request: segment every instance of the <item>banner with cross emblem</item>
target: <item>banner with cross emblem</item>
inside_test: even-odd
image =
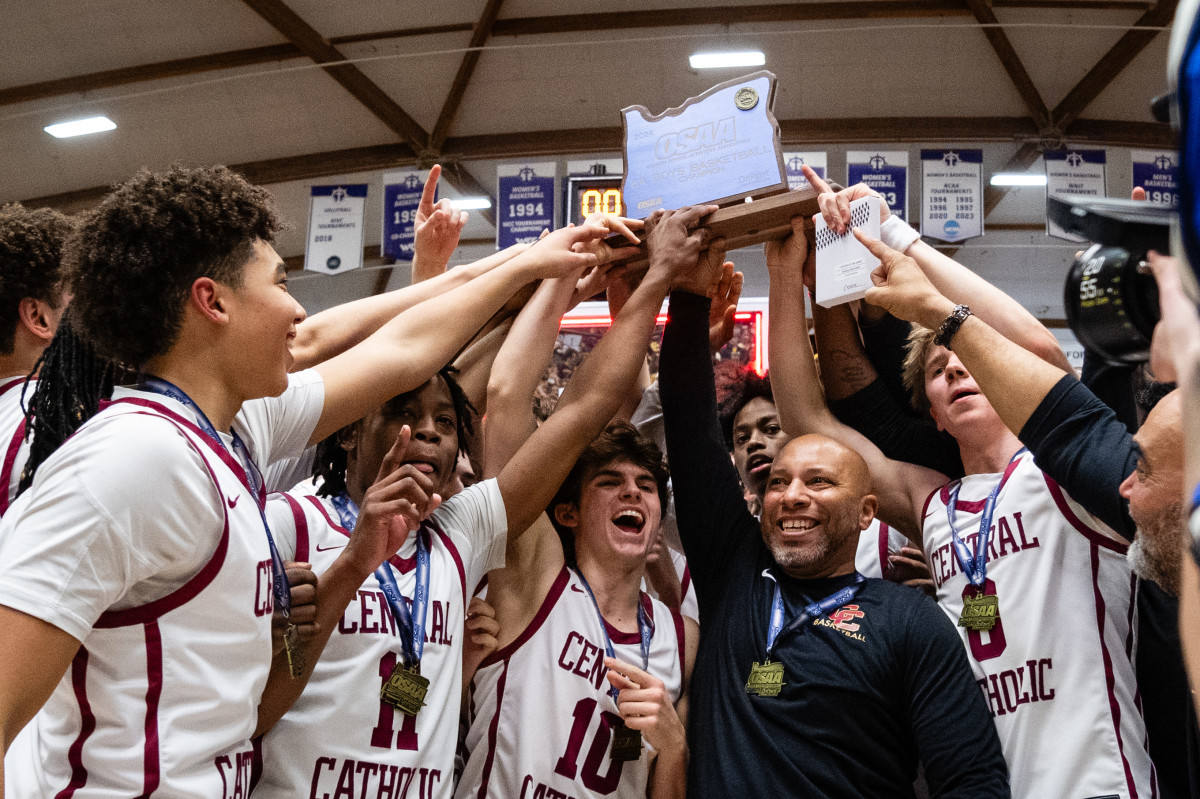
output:
[[[921,231],[924,236],[950,243],[960,242],[983,234],[983,199],[982,166],[983,153],[981,149],[921,149],[922,173],[922,214]]]
[[[345,184],[311,187],[310,211],[304,269],[328,274],[336,274],[356,269],[362,266],[364,214],[368,184]]]
[[[414,256],[416,216],[428,171],[403,170],[383,173],[383,209],[381,251],[382,257],[411,262]]]
[[[909,155],[907,151],[852,151],[847,151],[847,186],[863,183],[880,193],[892,214],[903,220],[907,220],[908,183],[907,178]]]
[[[810,184],[801,171],[801,165],[807,165],[822,179],[827,179],[827,152],[786,152],[782,154],[785,166],[789,190],[802,190],[810,188]]]
[[[543,163],[503,164],[498,166],[498,190],[496,215],[497,249],[503,249],[518,243],[534,243],[544,229],[554,230],[555,224],[555,192],[556,162]]]
[[[1144,188],[1146,192],[1146,200],[1152,203],[1171,206],[1176,206],[1179,202],[1178,154],[1173,151],[1139,150],[1131,150],[1133,186]]]
[[[1106,192],[1105,170],[1106,150],[1059,150],[1043,152],[1047,182],[1046,187],[1046,196],[1073,195],[1104,197]],[[1047,235],[1077,242],[1087,241],[1084,237],[1069,233],[1047,218]]]

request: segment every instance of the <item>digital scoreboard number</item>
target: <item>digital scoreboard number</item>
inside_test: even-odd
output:
[[[592,213],[607,213],[625,216],[625,211],[621,191],[622,175],[584,175],[567,177],[566,223],[580,224]]]

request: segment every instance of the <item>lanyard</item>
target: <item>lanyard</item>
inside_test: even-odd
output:
[[[648,670],[649,652],[653,630],[646,616],[643,604],[639,600],[637,608],[637,621],[640,639],[640,645],[643,670]],[[585,588],[596,612],[604,639],[607,657],[616,658],[615,652],[603,618],[592,590],[581,570],[576,569],[575,573]],[[616,702],[619,692],[615,686],[611,686],[609,692]]]
[[[772,655],[776,644],[780,638],[797,630],[814,617],[826,614],[830,611],[848,602],[855,597],[860,590],[865,579],[862,575],[856,572],[856,583],[839,590],[819,601],[808,604],[798,615],[785,625],[783,620],[785,610],[779,581],[768,571],[764,573],[775,582],[774,595],[767,642],[767,654],[768,658]]]
[[[973,586],[982,590],[986,582],[987,560],[987,552],[991,526],[995,505],[1004,480],[1003,474],[987,497],[980,519],[979,532],[976,538],[974,554],[969,550],[955,527],[957,500],[961,485],[961,480],[954,482],[947,505],[947,519],[950,530],[954,552],[966,577]],[[1009,466],[1028,451],[1023,447],[1009,460]]]
[[[243,467],[249,487],[254,496],[256,506],[259,510],[271,555],[272,569],[272,591],[276,606],[285,618],[289,617],[291,604],[290,587],[283,562],[271,532],[263,503],[263,479],[245,445],[236,432],[231,430],[234,454]],[[198,425],[204,433],[223,450],[227,451],[224,442],[200,407],[183,391],[169,381],[146,375],[136,387],[176,400],[192,411]]]
[[[424,632],[427,620],[429,597],[430,555],[426,531],[422,529],[417,533],[416,546],[416,578],[411,612],[401,593],[393,569],[386,559],[374,573],[385,596],[397,626],[406,666],[416,668],[423,654]],[[359,514],[359,506],[344,492],[330,498],[344,527],[353,532]]]

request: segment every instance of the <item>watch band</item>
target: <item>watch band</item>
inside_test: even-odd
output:
[[[968,305],[961,304],[955,306],[952,312],[942,323],[934,339],[934,344],[945,347],[947,350],[952,349],[950,345],[951,340],[965,321],[972,313]]]

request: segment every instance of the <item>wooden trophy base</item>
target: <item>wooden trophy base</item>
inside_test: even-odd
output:
[[[700,220],[700,225],[708,228],[713,238],[724,237],[726,250],[732,250],[771,240],[783,238],[791,233],[790,219],[795,216],[812,217],[820,212],[817,201],[818,193],[814,188],[809,188],[771,195],[747,202],[739,202],[719,209]],[[635,270],[647,266],[648,260],[643,239],[640,252],[624,260],[625,265]],[[615,248],[630,245],[628,239],[621,234],[606,238],[606,243]]]

